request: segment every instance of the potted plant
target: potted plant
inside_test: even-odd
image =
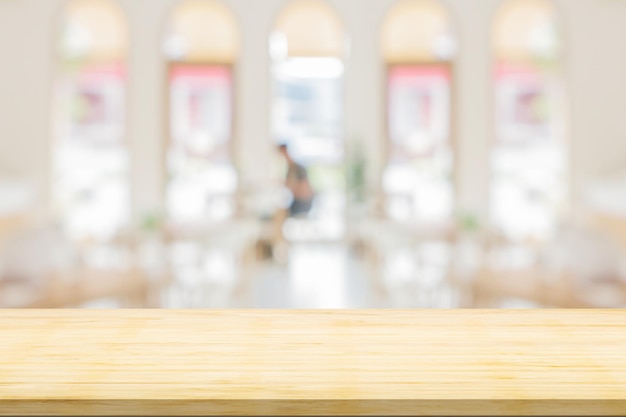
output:
[[[367,180],[366,175],[367,167],[367,163],[362,146],[359,141],[354,141],[347,159],[347,188],[349,201],[354,206],[361,207],[366,203],[367,195]]]

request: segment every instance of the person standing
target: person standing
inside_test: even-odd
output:
[[[298,217],[307,215],[311,209],[314,196],[314,192],[310,184],[307,171],[305,167],[294,160],[291,155],[286,144],[280,144],[279,151],[284,157],[288,166],[285,182],[285,186],[289,189],[293,198],[289,208],[289,217]]]
[[[313,203],[314,195],[314,191],[310,184],[307,171],[305,167],[294,160],[291,155],[286,144],[282,144],[278,146],[278,150],[283,156],[287,164],[287,170],[285,180],[285,187],[290,191],[292,199],[288,208],[279,211],[275,217],[275,229],[273,247],[273,251],[274,259],[280,263],[285,263],[287,258],[287,243],[283,233],[283,227],[286,221],[290,217],[305,217],[310,211]]]

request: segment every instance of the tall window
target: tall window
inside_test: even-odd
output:
[[[567,151],[564,135],[564,91],[560,71],[562,45],[561,36],[554,9],[547,0],[513,0],[504,4],[495,17],[493,36],[494,60],[493,74],[494,78],[495,138],[491,153],[490,209],[492,224],[510,239],[541,239],[549,237],[554,229],[567,194],[566,167]]]
[[[286,143],[293,158],[308,168],[308,176],[317,194],[309,217],[319,237],[337,238],[343,235],[346,199],[345,194],[344,104],[343,93],[344,60],[346,51],[346,38],[341,21],[327,4],[319,0],[297,0],[287,6],[278,17],[270,38],[270,50],[272,61],[273,89],[273,106],[272,131],[275,144]],[[284,173],[279,172],[278,177],[284,177]]]
[[[451,220],[454,206],[454,152],[451,128],[452,63],[457,47],[447,11],[435,0],[403,0],[395,5],[389,12],[384,21],[381,36],[382,55],[386,66],[387,110],[387,160],[383,180],[387,215],[394,219],[436,223],[445,223]]]
[[[53,204],[70,236],[77,239],[109,239],[116,235],[128,222],[130,211],[129,166],[129,155],[125,138],[125,90],[126,72],[125,61],[128,39],[126,23],[123,15],[116,3],[106,0],[73,0],[66,4],[62,17],[58,56],[58,68],[53,102],[52,189]]]
[[[166,200],[169,219],[175,225],[183,226],[196,225],[203,222],[224,220],[233,215],[236,206],[235,195],[237,188],[238,178],[233,159],[233,97],[234,71],[239,49],[239,35],[236,22],[231,12],[219,2],[210,0],[185,0],[176,7],[169,18],[164,45],[168,68],[167,84],[169,93],[168,112],[169,139],[167,148],[166,167],[168,175],[166,194]]]

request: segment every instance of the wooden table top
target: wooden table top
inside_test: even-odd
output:
[[[519,416],[548,415],[626,415],[626,310],[343,310],[327,311],[281,310],[0,310],[0,415],[127,415],[155,416],[228,415],[453,415],[515,415]]]

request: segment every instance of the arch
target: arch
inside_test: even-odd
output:
[[[386,62],[393,63],[429,62],[445,61],[451,59],[456,51],[456,43],[448,10],[436,0],[402,0],[394,5],[387,14],[383,22],[380,38],[382,55]]]
[[[111,0],[69,0],[62,11],[58,43],[60,50],[58,57],[52,110],[53,118],[53,141],[51,149],[52,171],[52,201],[63,226],[71,238],[107,240],[113,238],[130,225],[130,157],[126,139],[126,59],[129,46],[129,32],[126,19],[118,4]]]
[[[163,45],[167,68],[166,87],[168,91],[167,141],[163,169],[167,174],[164,197],[167,211],[168,223],[175,229],[179,226],[199,225],[207,221],[225,220],[234,214],[236,205],[235,196],[238,186],[238,178],[233,158],[234,150],[234,111],[235,69],[240,50],[240,35],[239,26],[231,10],[217,0],[183,0],[177,4],[168,17]]]
[[[325,2],[318,0],[296,0],[283,9],[276,19],[273,35],[278,36],[284,40],[288,57],[332,57],[341,58],[345,55],[346,41],[345,31],[341,20],[334,10]]]
[[[307,206],[311,209],[299,219],[290,218],[285,226],[286,238],[298,239],[307,234],[304,230],[310,230],[313,235],[306,238],[340,240],[345,232],[345,210],[346,206],[345,179],[346,151],[344,125],[344,82],[345,60],[347,53],[347,38],[342,21],[333,9],[323,0],[296,0],[291,2],[278,14],[269,41],[272,70],[273,93],[272,104],[272,136],[274,142],[288,144],[289,155],[308,170],[307,176],[314,193],[309,194]],[[279,173],[285,160],[275,159],[276,183],[282,183],[287,172]],[[302,228],[289,226],[300,222],[311,224]]]
[[[128,47],[128,30],[126,18],[118,4],[109,0],[72,0],[67,3],[63,12],[62,20],[61,51],[62,59],[66,60],[99,61],[118,61],[125,58]]]
[[[240,37],[239,26],[231,10],[217,0],[182,0],[174,9],[170,15],[168,20],[165,44],[165,53],[168,58],[175,61],[196,62],[231,63],[236,62],[240,48]]]
[[[493,40],[494,56],[500,60],[531,63],[538,61],[557,61],[560,57],[561,41],[556,9],[550,1],[544,0],[510,0],[502,5],[495,15],[493,27]]]
[[[557,11],[550,0],[508,0],[496,12],[492,25],[494,116],[495,140],[491,148],[491,165],[489,201],[490,220],[496,231],[511,239],[549,239],[555,231],[568,198],[569,155],[566,137],[566,96],[562,73],[562,38]]]
[[[387,140],[385,148],[385,169],[382,176],[382,184],[385,212],[391,218],[444,225],[450,222],[454,211],[456,161],[454,136],[452,126],[453,60],[458,50],[448,10],[435,0],[399,0],[388,12],[381,27],[380,40],[381,56],[386,67],[386,118]]]

